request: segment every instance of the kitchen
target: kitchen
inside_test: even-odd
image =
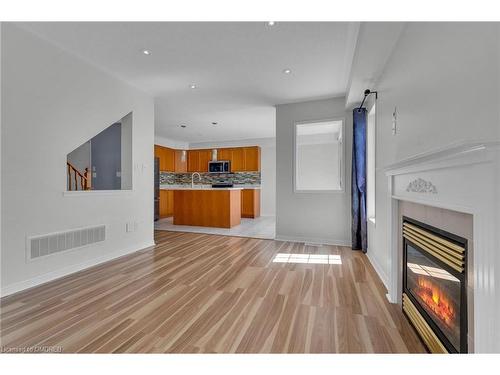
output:
[[[154,148],[155,164],[155,229],[202,233],[222,234],[249,237],[274,238],[274,218],[261,217],[261,147],[255,145],[251,146],[195,149],[177,149],[156,144]]]

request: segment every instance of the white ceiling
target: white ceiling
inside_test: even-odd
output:
[[[155,97],[155,130],[157,135],[187,142],[221,141],[271,137],[275,135],[275,105],[292,102],[345,95],[348,84],[359,24],[335,22],[279,22],[271,27],[265,22],[107,22],[103,23],[89,22],[51,23],[24,23],[20,25],[67,50],[104,69]],[[147,56],[141,52],[145,49],[151,50],[151,55]],[[292,74],[283,74],[285,68],[292,69]],[[189,84],[197,84],[197,89],[191,89]],[[211,125],[215,121],[218,125]]]

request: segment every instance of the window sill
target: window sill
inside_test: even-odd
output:
[[[319,190],[300,190],[294,189],[294,193],[300,194],[304,193],[309,194],[341,194],[345,193],[345,190],[343,189],[339,189],[323,190],[317,189]]]
[[[71,197],[92,196],[115,196],[128,195],[133,193],[135,191],[131,190],[80,190],[78,191],[63,191],[63,196],[66,197]]]

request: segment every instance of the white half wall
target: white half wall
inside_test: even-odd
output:
[[[259,146],[261,147],[261,216],[275,216],[276,212],[276,138],[258,138],[256,139],[250,139],[233,141],[213,142],[206,142],[190,143],[189,149],[219,148],[230,147]]]
[[[1,217],[2,232],[1,245],[1,293],[6,295],[116,257],[153,245],[153,182],[154,104],[152,98],[84,61],[14,25],[4,23],[2,27],[1,96],[2,105],[1,130],[1,166],[2,170],[1,193],[2,206]],[[131,112],[133,117],[133,190],[112,192],[73,192],[62,194],[66,189],[66,155],[114,122]],[[30,261],[26,260],[26,237],[90,226],[97,224],[106,224],[106,240],[100,243],[43,257]],[[126,232],[126,223],[133,223],[133,232]]]
[[[368,222],[368,256],[385,282],[384,275],[389,275],[390,261],[388,202],[388,183],[384,171],[384,167],[411,156],[459,142],[473,140],[486,140],[491,141],[500,139],[500,78],[499,44],[500,38],[499,24],[491,23],[407,23],[375,88],[379,93],[376,110],[376,223]],[[392,114],[397,107],[397,133],[392,135]]]
[[[335,98],[298,103],[278,105],[276,113],[276,232],[276,238],[285,240],[306,241],[345,245],[351,245],[351,207],[350,196],[352,133],[352,114],[345,111],[345,97]],[[299,122],[341,118],[345,120],[344,151],[344,178],[345,184],[343,192],[332,192],[298,193],[294,192],[293,180],[294,136],[294,123]]]

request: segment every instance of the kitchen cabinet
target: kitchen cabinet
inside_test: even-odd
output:
[[[174,171],[177,172],[187,172],[187,162],[188,158],[187,151],[185,150],[175,150],[174,165]]]
[[[206,150],[199,150],[199,172],[208,172],[208,163],[211,159],[211,155],[212,153],[210,149]]]
[[[241,190],[237,189],[175,189],[174,194],[175,204],[173,222],[176,225],[186,225],[211,227],[230,228],[240,224],[241,220]]]
[[[164,218],[173,216],[174,206],[174,201],[173,199],[174,195],[174,191],[172,190],[160,190],[160,198],[159,203],[160,207],[159,210],[159,214],[160,218]]]
[[[234,172],[238,172],[245,171],[245,159],[244,148],[240,147],[236,148],[232,148],[231,171]]]
[[[203,149],[201,150],[189,150],[188,153],[187,172],[208,172],[208,163],[211,159],[211,149]]]
[[[199,171],[199,150],[190,150],[188,151],[187,170],[189,172],[194,172]]]
[[[208,172],[208,163],[212,157],[212,149],[188,150],[189,151],[176,150],[158,145],[154,145],[155,157],[159,157],[159,170],[165,172]],[[247,147],[223,148],[217,149],[217,159],[221,161],[231,161],[231,172],[260,171],[260,162],[261,156],[260,147],[256,146],[251,146]],[[183,161],[183,152],[186,152],[186,156]]]
[[[260,189],[243,189],[241,195],[241,217],[248,218],[256,218],[260,216]]]
[[[170,172],[174,172],[175,168],[175,150],[166,147],[155,145],[154,147],[155,157],[159,158],[159,167],[160,171]]]
[[[221,161],[229,160],[231,163],[231,172],[256,171],[260,171],[260,160],[261,156],[260,147],[256,146],[251,146],[249,147],[225,148],[221,148],[217,150],[218,155],[217,159]]]
[[[244,170],[247,171],[260,171],[260,147],[256,146],[252,146],[254,147],[245,147],[243,148],[244,158]]]
[[[217,160],[222,161],[231,161],[232,159],[232,149],[230,148],[219,148],[221,149],[217,149]]]

